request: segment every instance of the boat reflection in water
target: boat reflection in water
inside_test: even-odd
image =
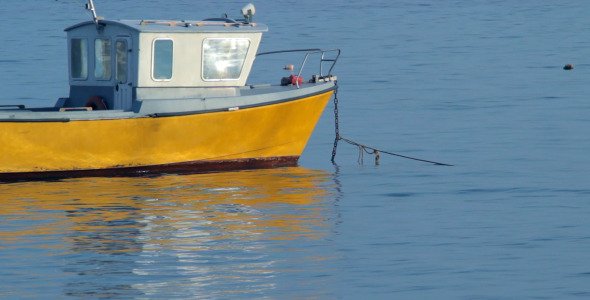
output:
[[[2,203],[0,217],[10,230],[0,230],[0,255],[11,259],[10,269],[21,271],[8,272],[12,279],[12,291],[6,294],[20,296],[35,296],[35,290],[50,296],[154,296],[167,298],[212,295],[223,298],[242,293],[252,296],[270,295],[276,290],[292,288],[292,282],[281,282],[279,274],[290,271],[306,269],[302,277],[312,276],[317,264],[330,259],[306,247],[322,242],[333,229],[334,216],[333,201],[334,186],[328,173],[296,167],[276,169],[188,175],[171,175],[152,178],[86,178],[47,182],[29,182],[5,184],[0,192]],[[30,281],[30,291],[21,283]]]

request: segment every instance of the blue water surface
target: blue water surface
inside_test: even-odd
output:
[[[386,151],[454,165],[447,167],[381,154],[378,166],[371,154],[360,156],[358,148],[340,141],[334,165],[330,161],[334,139],[334,103],[329,103],[296,168],[131,178],[78,178],[44,182],[19,182],[0,185],[0,299],[264,299],[562,299],[590,297],[590,156],[588,117],[590,109],[589,17],[590,3],[583,1],[387,1],[355,2],[338,0],[326,2],[305,1],[263,1],[256,4],[255,21],[267,24],[271,30],[264,36],[260,51],[300,48],[340,48],[343,53],[333,73],[338,76],[339,129],[343,137]],[[68,93],[65,27],[90,19],[81,1],[28,1],[3,0],[0,5],[2,23],[0,53],[0,104],[50,105]],[[243,1],[134,1],[96,0],[98,14],[110,19],[199,19],[228,13],[237,17]],[[279,82],[284,70],[277,69],[277,75],[252,74],[251,83]],[[575,65],[573,70],[563,70],[566,63]],[[281,64],[299,64],[298,59]]]

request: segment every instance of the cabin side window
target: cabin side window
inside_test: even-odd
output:
[[[74,79],[83,80],[87,79],[88,75],[88,55],[87,40],[83,39],[73,38],[70,45],[71,56],[71,77]]]
[[[157,81],[169,80],[172,78],[173,66],[173,41],[170,39],[156,39],[153,44],[152,73],[152,78]]]
[[[111,76],[111,41],[108,39],[95,39],[95,56],[94,75],[96,79],[101,80],[110,80]]]
[[[249,39],[237,38],[212,38],[203,40],[203,52],[202,56],[203,60],[202,78],[206,81],[216,81],[235,80],[239,79],[250,44]]]

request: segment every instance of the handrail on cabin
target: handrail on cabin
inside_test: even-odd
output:
[[[282,50],[265,52],[257,53],[256,56],[281,53],[300,52],[307,52],[304,58],[298,73],[297,78],[301,78],[301,74],[309,56],[316,53],[321,53],[320,62],[320,78],[327,77],[331,76],[331,73],[340,55],[341,51],[340,49],[329,49],[325,50],[317,48],[313,48],[309,49],[300,49]],[[326,75],[323,74],[324,66],[324,62],[332,62]],[[326,58],[326,52],[336,52],[336,56],[333,58]],[[298,88],[299,88],[299,81],[295,81]]]
[[[202,21],[197,21],[193,22],[187,21],[169,21],[147,20],[143,20],[139,22],[141,26],[151,25],[149,24],[157,25],[180,26],[184,27],[199,26],[197,27],[211,25],[228,27],[233,26],[239,27],[242,26],[250,26],[255,27],[259,24],[255,23],[240,23],[235,20],[227,18],[209,18],[211,19],[206,19]]]

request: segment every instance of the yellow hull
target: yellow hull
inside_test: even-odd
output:
[[[280,159],[286,157],[297,159],[302,152],[333,91],[287,102],[239,110],[166,117],[105,120],[83,120],[64,122],[0,122],[0,172],[3,178],[20,173],[126,169],[141,169],[147,167],[184,164],[197,165],[201,163]]]

